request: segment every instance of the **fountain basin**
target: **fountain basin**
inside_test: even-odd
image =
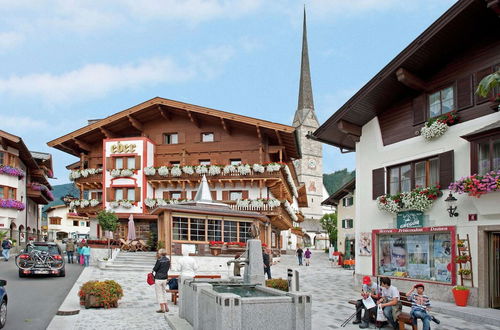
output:
[[[296,292],[285,292],[253,284],[238,284],[220,281],[209,283],[203,283],[186,280],[181,283],[180,292],[181,300],[180,317],[185,319],[192,325],[194,330],[203,329],[232,329],[236,330],[267,329],[285,330],[296,329],[311,329],[311,297],[308,293]]]

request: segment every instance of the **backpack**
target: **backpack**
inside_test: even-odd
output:
[[[9,240],[4,240],[2,243],[2,248],[6,249],[10,249],[11,248],[11,244]]]

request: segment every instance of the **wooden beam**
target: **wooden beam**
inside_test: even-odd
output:
[[[257,124],[256,127],[256,129],[259,140],[262,140],[262,136],[260,128]]]
[[[232,133],[230,128],[228,124],[224,119],[224,118],[220,117],[222,118],[220,118],[223,129],[225,130],[228,135],[232,135],[230,134]]]
[[[348,122],[344,120],[340,120],[337,125],[339,130],[344,133],[357,136],[360,137],[361,135],[362,130],[361,127],[355,124]]]
[[[200,124],[198,120],[197,120],[192,112],[188,110],[186,110],[186,111],[191,122],[198,128],[200,128]]]
[[[158,105],[158,109],[160,113],[161,116],[167,120],[171,120],[171,116],[170,116],[169,112],[168,112],[160,105]]]
[[[75,139],[74,137],[73,141],[77,144],[79,148],[88,152],[92,151],[91,150],[91,146],[88,144],[78,139]]]
[[[128,117],[129,121],[133,127],[142,132],[144,131],[143,125],[138,120],[134,118],[130,115],[126,116]]]
[[[8,140],[6,138],[2,137],[1,139],[1,143],[2,147],[6,152],[8,148]]]
[[[277,137],[279,145],[282,146],[283,144],[282,137],[281,139],[280,132],[277,130],[275,130],[275,133]]]
[[[414,74],[403,68],[399,68],[396,72],[396,75],[399,82],[412,89],[419,91],[423,91],[427,88],[425,82]]]
[[[104,127],[102,127],[101,125],[100,130],[106,137],[106,138],[110,139],[108,138],[116,138],[117,136],[117,135]]]

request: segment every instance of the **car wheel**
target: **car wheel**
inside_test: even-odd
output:
[[[58,276],[61,277],[65,277],[65,269],[64,269],[60,270],[60,271]]]
[[[0,306],[0,329],[4,327],[6,323],[7,315],[7,303],[4,298]]]
[[[19,277],[22,278],[26,277],[26,273],[25,275],[22,270],[19,270]]]

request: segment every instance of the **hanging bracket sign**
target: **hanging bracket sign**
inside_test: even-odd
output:
[[[397,215],[397,228],[399,229],[410,228],[416,228],[423,227],[423,212],[419,211],[411,210],[410,211],[406,211],[398,212]]]

